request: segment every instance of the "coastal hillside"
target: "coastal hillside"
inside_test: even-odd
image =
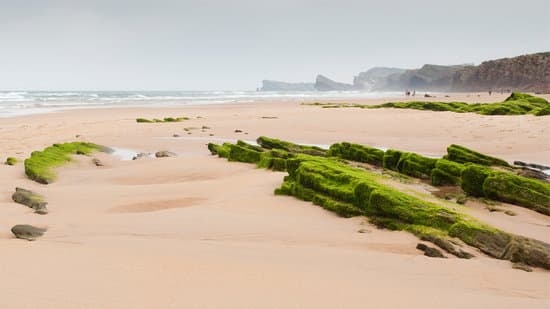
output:
[[[284,91],[288,89],[302,89],[306,84],[308,90],[314,89],[318,91],[345,91],[349,90],[372,91],[402,91],[406,89],[414,89],[420,91],[448,91],[457,92],[480,91],[519,91],[541,93],[550,93],[550,52],[538,53],[486,61],[478,65],[445,65],[427,64],[417,69],[408,69],[376,67],[360,73],[354,77],[353,85],[331,80],[319,74],[314,84],[301,83],[297,84],[291,84],[282,82],[272,83],[263,83],[262,91]]]
[[[488,89],[511,89],[515,91],[524,91],[544,93],[550,93],[550,52],[541,53],[526,55],[510,58],[506,58],[484,62],[478,66],[473,66],[465,67],[455,73],[452,79],[452,90],[457,91],[484,91]]]

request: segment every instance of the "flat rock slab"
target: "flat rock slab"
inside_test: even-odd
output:
[[[47,206],[47,202],[44,201],[42,195],[26,189],[16,187],[16,191],[13,193],[12,198],[14,202],[27,206],[35,210],[35,213],[42,214],[48,214]]]
[[[47,229],[43,228],[36,227],[31,225],[22,224],[20,225],[16,225],[12,227],[11,231],[15,236],[17,238],[32,241],[36,240],[39,237],[43,236]]]

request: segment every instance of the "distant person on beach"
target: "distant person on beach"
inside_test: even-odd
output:
[[[412,95],[413,96],[415,96],[416,92],[417,91],[413,90]]]

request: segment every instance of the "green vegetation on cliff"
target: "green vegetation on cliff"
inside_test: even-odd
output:
[[[56,175],[53,168],[63,165],[71,161],[71,155],[87,155],[93,152],[101,150],[101,146],[92,143],[80,142],[69,142],[71,143],[55,144],[40,151],[35,151],[31,153],[31,156],[24,161],[25,171],[26,174],[30,179],[40,183],[47,184],[55,180]]]
[[[272,168],[272,160],[280,159],[280,171],[285,169],[288,173],[280,187],[275,190],[276,194],[290,195],[313,203],[344,217],[365,215],[375,224],[388,228],[408,231],[423,239],[433,242],[450,253],[465,258],[472,257],[467,253],[454,247],[450,239],[455,237],[493,257],[550,269],[550,245],[536,240],[510,234],[489,226],[455,209],[422,199],[418,196],[403,192],[387,184],[382,175],[349,165],[342,159],[380,165],[381,154],[376,150],[375,160],[365,155],[374,149],[365,146],[342,143],[332,145],[326,156],[314,156],[289,150],[302,150],[296,144],[275,140],[278,143],[270,143],[268,148],[259,149],[255,146],[244,143],[218,145],[212,144],[208,146],[211,152],[232,161],[248,162],[264,168]],[[501,178],[509,186],[513,184],[519,187],[526,185],[519,176],[470,163],[464,164],[442,159],[438,160],[421,156],[417,154],[389,150],[382,154],[383,165],[413,176],[423,178],[431,175],[433,182],[435,169],[440,172],[434,176],[442,182],[461,183],[466,189],[483,196],[506,198],[511,200],[516,188],[507,187],[507,191],[511,192],[510,196],[499,196]],[[530,202],[545,203],[544,197],[536,193],[519,195]],[[546,186],[533,181],[532,188],[546,192]],[[262,138],[269,141],[273,139]]]

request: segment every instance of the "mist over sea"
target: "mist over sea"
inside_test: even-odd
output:
[[[252,91],[0,91],[0,118],[11,117],[22,115],[45,113],[57,110],[85,108],[128,107],[154,107],[187,105],[224,104],[254,102],[262,101],[267,102],[274,101],[309,101],[319,99],[347,99],[370,98],[381,98],[403,96],[399,92],[381,92],[337,91],[319,92],[315,91],[307,92],[274,92]]]

